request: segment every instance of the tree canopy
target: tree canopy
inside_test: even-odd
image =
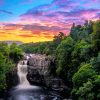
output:
[[[58,76],[63,79],[65,83],[70,89],[71,97],[75,100],[99,100],[100,98],[100,20],[96,20],[98,21],[84,21],[86,22],[82,25],[76,25],[74,22],[71,28],[70,34],[69,36],[65,36],[63,32],[61,32],[56,36],[55,36],[53,41],[34,44],[25,44],[21,46],[22,48],[25,52],[38,53],[50,55],[52,55],[55,57],[56,67],[56,71],[55,71]]]

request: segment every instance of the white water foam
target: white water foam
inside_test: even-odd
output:
[[[27,79],[27,73],[28,75],[27,66],[27,60],[22,60],[24,61],[20,61],[18,64],[17,69],[17,73],[19,78],[19,82],[20,82],[18,86],[16,87],[19,89],[40,89],[40,87],[36,86],[34,86],[30,85],[30,84]]]

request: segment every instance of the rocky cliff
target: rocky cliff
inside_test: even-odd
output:
[[[67,85],[66,87],[62,79],[58,78],[55,73],[56,69],[55,60],[53,57],[44,55],[36,54],[31,54],[30,58],[28,60],[28,64],[27,62],[28,66],[28,73],[27,78],[30,83],[31,84],[42,85],[48,87],[53,90],[63,94],[64,96],[64,94],[69,92],[68,91]]]
[[[27,74],[28,78],[28,81],[29,79],[30,83],[33,83],[31,84],[35,83],[35,82],[44,84],[46,80],[48,77],[49,75],[49,78],[53,76],[55,70],[54,59],[53,58],[49,56],[48,58],[48,56],[37,54],[39,55],[35,54],[32,54],[30,58],[28,60],[28,76]]]

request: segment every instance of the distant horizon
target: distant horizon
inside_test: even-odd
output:
[[[10,40],[15,41],[20,41],[25,43],[34,42],[52,41],[54,36],[61,32],[66,33],[64,34],[68,35],[70,31],[70,29],[73,23],[79,24],[83,24],[85,20],[97,20],[100,16],[100,0],[79,0],[81,1],[75,0],[34,0],[16,0],[9,2],[9,0],[0,0],[0,41],[6,41]]]
[[[25,42],[18,40],[20,41],[16,40],[0,40],[0,42],[13,42],[11,43],[16,42],[20,42],[24,44],[25,43],[38,43],[45,42],[49,42],[53,40],[43,41],[39,41],[35,42],[33,41],[29,42]]]

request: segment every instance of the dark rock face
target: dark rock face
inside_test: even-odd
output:
[[[3,90],[0,90],[0,96],[0,100],[4,100],[5,99],[1,99],[1,98],[5,98],[5,96],[8,90],[9,90],[14,87],[18,85],[19,81],[19,79],[17,75],[17,68],[14,69],[8,73],[6,73],[6,80],[7,88]]]
[[[17,69],[15,69],[10,72],[6,74],[6,77],[7,89],[9,89],[17,85],[18,85],[18,81],[19,83],[17,73]]]
[[[50,57],[43,55],[34,55],[36,54],[32,55],[32,57],[28,59],[28,73],[27,78],[30,83],[31,84],[35,85],[34,84],[42,85],[48,87],[48,88],[58,92],[62,95],[65,96],[63,95],[67,93],[68,95],[68,90],[67,85],[66,87],[62,79],[58,78],[55,74],[55,68],[56,70],[55,65],[55,63],[53,58],[51,57]]]
[[[34,71],[32,68],[28,67],[28,73],[27,78],[31,85],[44,85],[43,81],[44,82],[43,76],[42,78],[42,74],[41,76],[38,71],[34,69]]]
[[[51,58],[48,57],[43,55],[37,55],[33,54],[31,58],[28,59],[28,73],[27,77],[30,83],[32,84],[36,83],[38,84],[42,83],[40,84],[45,84],[45,76],[47,79],[47,76],[50,76],[50,69],[51,65],[50,67],[51,63],[51,60],[52,62]]]

